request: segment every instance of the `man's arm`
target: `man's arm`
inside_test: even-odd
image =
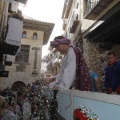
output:
[[[56,79],[55,77],[54,77],[50,79],[49,82],[50,83],[54,82]]]
[[[93,74],[95,82],[96,87],[98,92],[100,92],[100,84],[101,82],[97,73],[94,72]]]
[[[117,70],[118,74],[118,77],[119,81],[118,82],[118,86],[115,92],[115,94],[120,94],[120,63],[119,61],[117,66],[118,68],[118,72]]]
[[[65,69],[64,70],[61,80],[60,84],[57,86],[61,89],[69,89],[70,88],[72,84],[75,79],[76,75],[76,58],[73,48],[69,48],[71,49],[69,50],[67,56],[66,57],[67,61],[66,65],[67,64]]]
[[[108,70],[109,69],[105,68],[105,81],[104,85],[107,89],[110,88],[111,88],[110,83],[109,77]]]
[[[47,78],[45,79],[44,84],[48,86],[49,84],[54,82],[54,86],[57,85],[61,82],[62,74],[63,74],[63,68],[60,69],[60,73],[55,76],[52,77],[50,78]],[[63,62],[62,62],[62,65],[63,65]],[[62,60],[63,61],[63,60]],[[55,82],[56,81],[56,82]],[[53,86],[53,85],[52,85]]]
[[[48,86],[48,85],[56,80],[55,78],[47,78],[43,81],[42,81],[44,85]]]
[[[60,73],[53,77],[51,77],[55,79],[49,81],[48,85],[52,86],[51,85],[53,86],[51,87],[54,87],[60,84],[64,70],[63,64],[64,62],[64,57],[62,60],[62,64],[61,62],[62,66],[60,70]],[[50,84],[50,83],[51,83],[52,84]]]
[[[112,78],[110,78],[109,74],[110,76],[109,69],[107,66],[105,69],[105,81],[104,86],[107,90],[107,91],[110,95],[113,91],[112,89],[111,82]]]
[[[100,92],[100,86],[101,82],[99,78],[97,78],[99,77],[95,78],[95,81],[98,92]]]

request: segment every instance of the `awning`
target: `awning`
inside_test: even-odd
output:
[[[8,3],[20,2],[18,3],[26,4],[28,0],[0,0],[1,1],[10,2]]]

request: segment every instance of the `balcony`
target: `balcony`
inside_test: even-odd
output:
[[[115,0],[87,0],[86,5],[86,9],[84,13],[84,18],[87,19],[93,20],[94,19],[106,8],[107,8],[107,7],[110,3],[114,1]]]
[[[73,14],[70,25],[70,33],[74,33],[79,23],[78,14],[73,15],[75,14]]]

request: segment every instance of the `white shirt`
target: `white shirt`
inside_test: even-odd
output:
[[[63,59],[62,62],[62,67],[59,74],[56,76],[56,81],[50,84],[50,86],[52,86],[59,85],[57,86],[61,89],[69,89],[73,83],[76,77],[76,56],[74,51],[72,47],[70,47],[67,54],[66,55]]]

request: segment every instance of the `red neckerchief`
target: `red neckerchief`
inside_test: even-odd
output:
[[[108,63],[107,66],[109,67],[115,64],[116,62],[116,60],[111,64]]]

